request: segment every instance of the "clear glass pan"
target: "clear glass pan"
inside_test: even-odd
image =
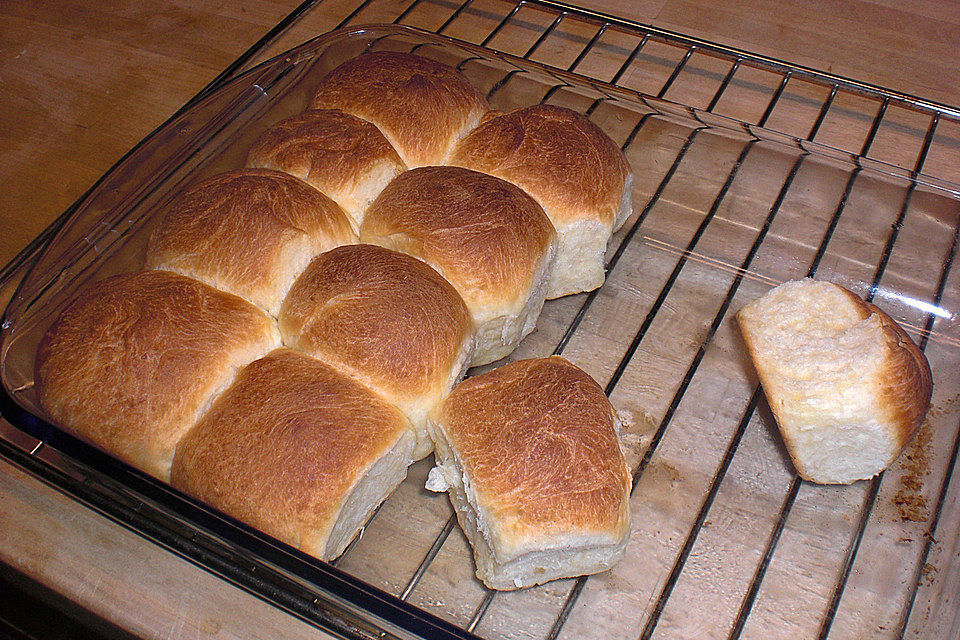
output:
[[[0,345],[4,416],[17,428],[49,444],[45,466],[21,461],[54,482],[73,483],[84,500],[160,543],[307,620],[345,636],[521,638],[936,637],[955,623],[957,525],[960,491],[951,481],[957,456],[960,370],[956,252],[960,207],[958,186],[678,104],[648,97],[426,32],[398,26],[372,26],[330,33],[246,72],[161,129],[113,171],[73,214],[27,274],[5,313]],[[82,284],[117,273],[138,270],[156,212],[195,180],[243,165],[249,144],[270,125],[303,109],[316,83],[328,70],[369,49],[414,51],[460,68],[502,110],[544,101],[583,111],[624,148],[634,170],[634,216],[610,244],[607,283],[597,291],[547,303],[537,329],[510,358],[561,353],[596,377],[624,416],[635,474],[633,533],[625,560],[607,574],[509,593],[489,593],[475,580],[468,544],[453,523],[449,502],[422,489],[429,461],[418,464],[335,566],[309,558],[181,495],[44,423],[32,393],[33,359],[42,332]],[[736,310],[777,283],[810,275],[834,281],[870,298],[902,324],[924,350],[934,371],[934,404],[920,435],[901,459],[878,479],[845,487],[823,487],[799,481],[787,458],[732,319]]]

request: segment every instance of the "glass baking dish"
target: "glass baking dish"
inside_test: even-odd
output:
[[[287,610],[342,637],[452,638],[767,637],[939,637],[955,623],[952,604],[960,571],[949,563],[958,542],[958,491],[954,482],[960,389],[955,256],[960,215],[960,186],[666,100],[657,99],[434,34],[400,26],[369,26],[334,31],[245,72],[167,124],[117,167],[76,209],[25,276],[4,315],[0,346],[4,417],[16,428],[2,433],[2,454],[153,540]],[[430,461],[419,462],[340,559],[328,565],[281,544],[112,459],[44,422],[32,392],[34,351],[44,330],[80,286],[95,279],[140,269],[155,213],[193,181],[243,165],[248,146],[266,127],[303,109],[324,73],[366,50],[410,50],[458,67],[502,110],[544,101],[583,111],[622,146],[634,170],[634,215],[609,245],[607,283],[596,291],[546,303],[538,328],[509,359],[561,353],[597,378],[625,419],[625,440],[635,472],[632,539],[625,559],[609,573],[508,593],[489,592],[473,577],[472,557],[445,497],[422,489]],[[845,487],[823,487],[800,481],[786,456],[731,317],[737,309],[777,283],[810,275],[832,280],[870,299],[899,321],[925,351],[934,373],[934,404],[919,436],[896,464],[876,479]],[[46,443],[37,456],[16,445],[24,436]]]

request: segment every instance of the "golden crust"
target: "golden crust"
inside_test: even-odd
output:
[[[247,166],[279,170],[303,180],[336,201],[358,225],[367,206],[391,179],[406,169],[400,157],[377,127],[366,121],[336,110],[315,109],[307,111],[279,122],[261,135],[253,144],[248,155]]]
[[[508,548],[548,548],[552,537],[572,533],[609,533],[614,540],[623,536],[629,521],[628,504],[631,478],[619,445],[616,414],[599,385],[585,373],[561,357],[552,357],[518,361],[463,381],[435,412],[435,427],[442,429],[471,485],[492,537]]]
[[[612,228],[617,217],[630,168],[622,152],[604,132],[586,117],[572,110],[551,105],[535,105],[488,118],[461,140],[452,152],[448,163],[491,174],[519,186],[537,200],[558,228],[584,220],[596,220]]]
[[[470,343],[473,325],[469,312],[457,292],[440,274],[420,260],[376,246],[359,244],[337,248],[316,258],[293,286],[281,309],[278,322],[286,345],[315,356],[345,371],[385,395],[398,401],[408,401],[449,391],[464,348]]]
[[[878,377],[879,388],[876,394],[888,416],[888,423],[892,426],[894,435],[903,449],[920,427],[929,408],[932,397],[932,372],[925,356],[899,324],[880,308],[842,287],[835,285],[856,305],[862,309],[861,318],[867,318],[874,314],[881,324],[884,341],[883,371]]]
[[[441,164],[457,140],[474,127],[488,108],[485,98],[456,70],[440,63],[408,53],[376,52],[362,55],[343,64],[332,71],[322,80],[311,103],[310,108],[338,109],[373,123],[383,132],[409,167]]]
[[[538,204],[517,187],[491,176],[457,167],[424,167],[406,172],[389,184],[369,208],[361,229],[361,241],[384,246],[418,257],[434,267],[457,289],[478,321],[478,310],[492,307],[518,309],[523,306],[551,253],[557,234]]]
[[[356,237],[349,219],[337,204],[309,185],[285,173],[263,169],[246,169],[216,175],[192,187],[170,206],[150,238],[146,260],[148,268],[165,269],[196,278],[223,290],[236,294],[274,313],[297,274],[316,254],[342,244],[356,242]]]
[[[36,368],[37,392],[42,406],[55,423],[158,478],[167,480],[176,444],[198,417],[200,412],[231,379],[235,370],[279,345],[279,335],[271,317],[238,297],[215,290],[200,282],[168,272],[152,271],[109,278],[84,289],[51,326],[39,346]]]
[[[217,401],[179,444],[172,472],[172,484],[200,500],[283,541],[321,557],[327,540],[349,491],[378,459],[387,453],[408,430],[408,423],[401,413],[365,387],[315,359],[288,349],[279,349],[241,369],[233,385]]]

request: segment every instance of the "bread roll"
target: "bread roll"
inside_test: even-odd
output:
[[[406,53],[388,52],[375,52],[362,55],[339,66],[323,78],[311,103],[311,108],[338,109],[368,121],[377,126],[397,150],[408,168],[442,164],[456,142],[477,124],[488,108],[486,99],[455,69],[429,59]]]
[[[538,204],[515,186],[491,176],[456,167],[425,167],[406,172],[391,182],[369,208],[361,229],[361,240],[413,255],[434,267],[457,289],[469,308],[477,327],[476,342],[473,364],[485,364],[506,356],[534,327],[544,301],[545,285],[552,265],[556,239],[554,229]]]
[[[337,557],[389,493],[402,481],[412,460],[414,436],[402,414],[368,389],[310,356],[281,348],[243,368],[235,381],[179,444],[173,466],[172,485],[210,505],[293,546],[324,560]]]
[[[556,264],[547,291],[547,299],[597,288],[604,282],[604,256],[610,236],[631,213],[632,175],[623,153],[603,131],[584,116],[570,109],[549,105],[538,105],[518,109],[495,117],[489,117],[455,146],[448,163],[491,174],[521,187],[541,205],[557,230],[559,242]]]
[[[350,221],[338,205],[312,187],[292,176],[272,170],[246,169],[217,175],[192,187],[171,205],[150,238],[146,258],[147,268],[174,271],[200,280],[217,288],[240,296],[276,315],[284,296],[294,280],[317,254],[340,245],[355,242],[356,236]]]
[[[406,168],[396,151],[377,128],[370,123],[337,110],[310,110],[277,123],[261,135],[249,151],[247,166],[279,170],[303,180],[337,202],[351,218],[355,229],[359,228],[364,212],[370,203],[389,182]]]
[[[53,422],[147,473],[167,482],[176,444],[218,393],[230,384],[237,369],[280,345],[275,321],[258,308],[233,295],[218,291],[200,282],[168,272],[152,271],[109,278],[84,289],[51,326],[40,343],[36,364],[36,385],[40,404]]]
[[[411,421],[418,434],[417,460],[433,450],[426,428],[426,415],[462,377],[470,360],[473,346],[473,324],[468,310],[454,288],[430,266],[412,257],[375,246],[362,244],[340,247],[317,257],[296,282],[280,310],[279,325],[286,345],[310,354],[359,380],[400,408]]]
[[[740,310],[737,317],[750,354],[787,449],[800,476],[816,483],[845,484],[877,475],[897,458],[923,421],[932,395],[932,375],[925,357],[904,331],[886,313],[838,285],[809,279],[782,284]]]
[[[622,556],[629,533],[629,496],[632,482],[618,440],[619,419],[598,384],[580,369],[559,357],[518,361],[465,381],[431,414],[431,435],[435,438],[437,466],[430,472],[426,488],[437,491],[448,491],[460,524],[473,547],[478,576],[489,588],[508,590],[606,570]]]

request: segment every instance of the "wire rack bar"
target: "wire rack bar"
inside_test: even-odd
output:
[[[633,474],[632,489],[635,490],[646,468],[659,446],[676,411],[706,352],[707,347],[720,324],[746,270],[756,253],[798,170],[803,157],[802,154],[794,164],[791,171],[735,280],[710,327],[643,456],[639,465]],[[744,147],[709,210],[695,232],[634,337],[605,388],[605,393],[610,396],[674,285],[687,261],[718,210],[744,162],[757,140],[752,138]],[[588,577],[578,578],[548,636],[552,640],[558,635]],[[653,616],[649,619],[642,638],[650,637],[674,582],[682,569],[687,554],[682,554],[682,560],[676,565],[672,573],[673,579],[668,579],[666,595],[661,594]],[[671,179],[679,162],[675,162],[661,184],[660,192]],[[772,97],[768,110],[778,101],[782,92],[778,92]],[[699,129],[695,129],[687,140],[687,145],[691,144]],[[719,480],[715,489],[711,491],[710,504],[719,486]],[[691,547],[697,536],[692,533],[689,543]],[[730,453],[731,461],[735,447]]]
[[[758,385],[754,391],[712,481],[711,486],[699,510],[693,525],[658,597],[651,615],[640,636],[640,640],[647,640],[652,637],[665,607],[692,551],[732,461],[761,398],[761,390]]]
[[[466,0],[456,9],[436,31],[436,33],[441,34],[466,10],[468,6],[472,4],[473,0]]]
[[[870,488],[859,518],[855,537],[846,555],[838,582],[831,597],[818,638],[823,640],[827,637],[858,553],[884,476],[883,471],[870,481]],[[932,118],[912,173],[914,180],[909,184],[896,221],[891,225],[891,229],[876,269],[867,299],[868,303],[873,300],[886,269],[895,244],[911,203],[916,187],[916,177],[921,173],[938,121],[936,114]],[[944,287],[949,271],[950,263],[945,263],[940,278],[940,287]],[[924,334],[920,349],[925,351],[927,334]],[[931,325],[935,315],[930,313],[927,323]]]
[[[783,503],[773,530],[769,538],[760,562],[755,570],[753,577],[742,601],[728,638],[732,640],[739,638],[751,611],[770,562],[771,562],[785,526],[799,492],[802,482],[799,476],[795,474]],[[851,171],[842,195],[828,225],[806,275],[810,277],[815,276],[847,204],[850,194],[862,167],[858,165]],[[875,134],[884,113],[883,106],[874,119],[871,131]],[[864,152],[868,151],[874,139],[873,135],[868,135],[863,147]]]
[[[953,442],[951,454],[939,492],[931,520],[924,537],[924,542],[920,558],[913,577],[911,595],[899,621],[897,636],[902,639],[915,604],[917,595],[922,581],[923,571],[929,557],[950,487],[960,450],[960,430]],[[945,262],[943,272],[934,297],[934,304],[940,305],[947,283],[947,276],[951,271],[960,241],[960,223],[955,228],[951,244]],[[919,346],[922,350],[926,349],[929,335],[937,319],[931,314],[928,318]]]
[[[791,74],[827,86],[837,85],[856,93],[869,96],[884,95],[908,108],[960,119],[960,109],[952,106],[837,75],[823,72],[815,69],[701,39],[651,25],[590,10],[551,0],[524,0],[525,5],[535,6],[598,23],[607,23],[630,32],[644,32],[664,42],[686,47],[695,47],[701,51],[731,60],[741,60],[757,67]]]

